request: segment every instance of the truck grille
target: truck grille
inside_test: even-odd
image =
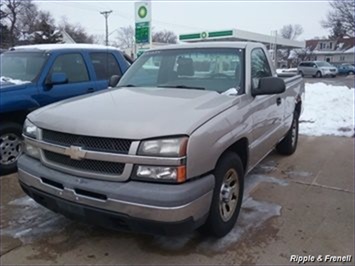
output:
[[[123,163],[112,162],[92,160],[88,159],[78,160],[73,160],[68,156],[44,150],[44,155],[46,159],[49,163],[53,163],[59,166],[68,167],[72,168],[72,169],[84,171],[91,172],[99,174],[120,175],[122,174],[125,164]]]
[[[115,153],[128,154],[131,144],[132,140],[123,139],[107,138],[77,135],[73,134],[59,132],[43,129],[42,137],[44,141],[55,144],[66,146],[79,146],[85,149],[90,150]]]

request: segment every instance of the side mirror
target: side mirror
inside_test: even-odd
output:
[[[110,77],[108,86],[113,88],[114,86],[115,88],[118,83],[121,77],[117,75],[114,75]]]
[[[55,73],[52,73],[50,77],[47,81],[46,84],[49,85],[57,85],[64,84],[68,83],[68,79],[67,75],[63,72],[59,72]]]
[[[282,78],[274,77],[265,77],[259,79],[259,83],[257,88],[253,89],[252,90],[252,96],[262,95],[279,94],[284,92],[286,88],[285,82]]]

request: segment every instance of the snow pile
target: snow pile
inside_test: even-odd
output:
[[[0,82],[7,82],[12,83],[16,85],[27,84],[25,83],[30,83],[30,81],[24,81],[16,79],[11,79],[13,78],[1,76],[0,78]]]
[[[313,84],[306,84],[306,90],[304,108],[304,112],[300,118],[299,133],[313,136],[330,135],[352,137],[354,136],[354,88],[350,89],[344,86],[334,86],[321,83],[317,83]]]
[[[276,69],[276,73],[278,74],[285,73],[297,73],[297,68],[289,68],[287,69]]]

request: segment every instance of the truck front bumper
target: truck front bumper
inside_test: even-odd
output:
[[[68,217],[110,228],[156,234],[179,234],[194,230],[205,222],[208,215],[212,199],[214,184],[214,175],[207,175],[196,180],[189,181],[183,184],[163,184],[133,181],[119,182],[90,179],[66,174],[49,168],[41,164],[42,163],[23,154],[18,161],[18,174],[20,183],[24,191],[40,204],[56,212],[61,213]]]

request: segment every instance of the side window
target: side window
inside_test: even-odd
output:
[[[104,52],[96,52],[90,54],[91,61],[94,67],[95,72],[98,80],[109,80],[111,76],[116,75],[117,75],[121,76],[122,74],[117,62],[113,54],[112,53]]]
[[[264,52],[261,48],[258,48],[251,51],[251,72],[252,84],[254,88],[258,88],[260,78],[273,76],[272,75],[271,70],[266,56]]]
[[[83,58],[80,54],[76,54],[72,54],[59,55],[53,64],[49,73],[52,74],[52,73],[61,72],[66,74],[68,78],[68,83],[73,83],[89,81],[89,77],[85,62],[84,62]]]

